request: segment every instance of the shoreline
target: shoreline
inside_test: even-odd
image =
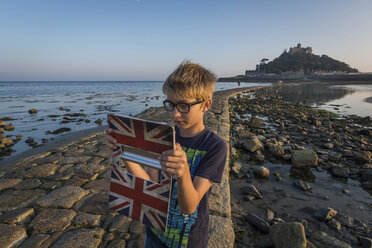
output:
[[[86,129],[63,134],[59,137],[46,143],[41,146],[31,149],[7,158],[0,158],[0,168],[16,163],[23,159],[47,152],[48,150],[57,148],[57,147],[66,145],[72,142],[77,139],[92,135],[97,134],[104,131],[107,127],[107,125],[102,125],[102,126],[90,128]],[[327,81],[300,81],[296,82],[292,81],[290,82],[284,82],[283,85],[291,86],[296,85],[314,84],[335,85],[372,85],[372,80],[371,82],[359,81],[341,82]],[[221,92],[226,92],[230,91],[243,90],[250,87],[239,87],[231,89],[217,91],[214,93]],[[157,107],[151,107],[133,116],[141,115],[150,109]],[[372,97],[368,99],[367,103],[372,103]],[[261,87],[270,87],[268,86],[258,86]]]
[[[40,154],[46,153],[50,150],[63,146],[67,145],[76,141],[79,139],[100,133],[104,131],[108,127],[105,125],[103,126],[90,128],[88,129],[76,131],[69,133],[63,134],[57,138],[43,145],[23,152],[7,158],[0,158],[0,169],[19,162],[24,159],[31,158]]]

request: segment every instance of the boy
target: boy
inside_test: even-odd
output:
[[[176,178],[173,183],[169,213],[167,230],[163,233],[151,228],[146,227],[145,247],[207,247],[208,239],[209,207],[208,203],[210,192],[210,188],[213,182],[221,182],[223,172],[226,159],[227,149],[225,142],[219,137],[205,127],[203,121],[203,114],[210,109],[212,104],[212,97],[216,80],[215,75],[199,65],[186,61],[179,66],[166,80],[163,86],[163,91],[167,98],[163,103],[166,110],[170,112],[176,126],[176,149],[164,152],[159,158],[163,170]],[[143,170],[141,166],[132,162],[124,161],[130,173],[154,181],[158,181],[158,172],[154,169]],[[109,147],[115,148],[113,136],[107,135]],[[111,130],[107,130],[109,135]]]

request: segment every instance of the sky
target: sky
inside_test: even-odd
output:
[[[324,54],[346,63],[362,72],[372,72],[372,1],[368,0],[280,0],[263,0],[259,1],[241,0],[207,0],[203,1],[153,0],[0,0],[0,81],[27,81],[110,80],[118,81],[164,80],[183,60],[187,59],[200,64],[214,72],[219,78],[244,74],[246,69],[254,69],[263,57],[271,60],[279,56],[284,50],[301,43],[303,47],[311,46],[314,54],[320,55]]]

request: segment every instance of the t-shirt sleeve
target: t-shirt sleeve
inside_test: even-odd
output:
[[[198,168],[195,175],[204,178],[211,180],[214,182],[219,183],[221,182],[224,169],[226,161],[227,152],[227,148],[226,144],[222,139],[218,139],[218,141],[214,144],[210,148],[202,159]]]

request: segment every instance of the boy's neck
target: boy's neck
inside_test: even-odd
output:
[[[193,137],[199,134],[203,131],[204,131],[205,127],[203,123],[202,124],[196,127],[191,127],[187,129],[185,129],[179,128],[179,134],[181,137],[188,138]]]

